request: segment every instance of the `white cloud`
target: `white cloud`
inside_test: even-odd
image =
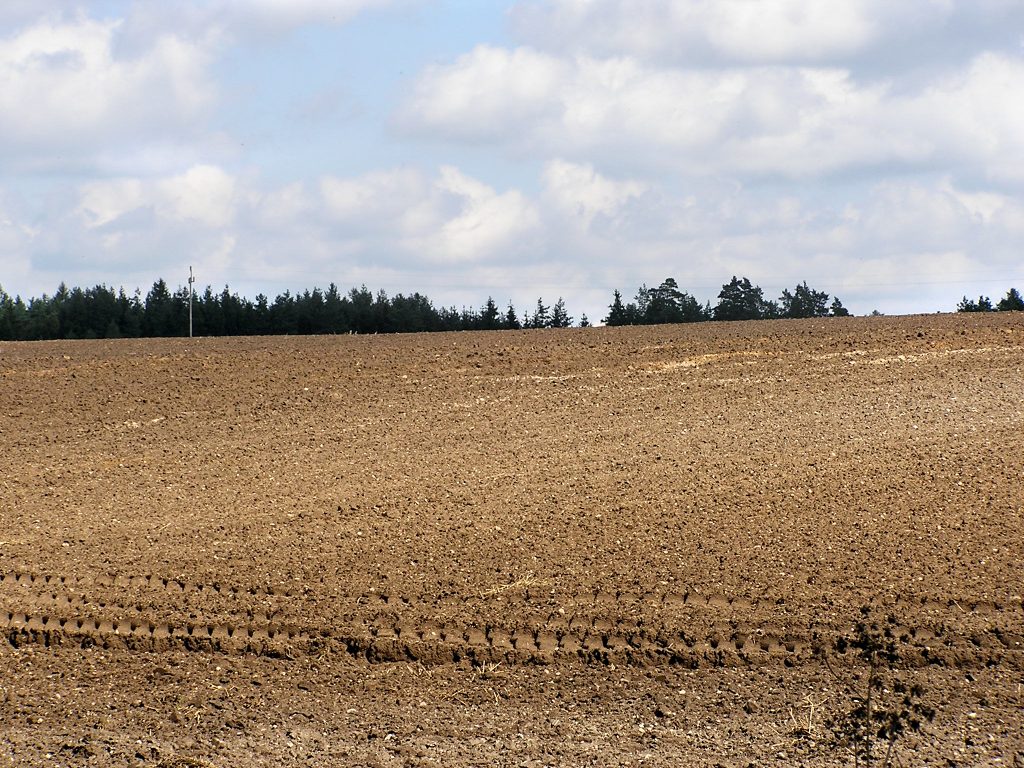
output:
[[[402,120],[413,127],[420,126],[435,129],[452,139],[473,141],[498,139],[516,133],[520,128],[543,133],[546,120],[558,117],[563,88],[573,75],[573,64],[529,49],[508,50],[480,44],[451,65],[436,65],[428,68],[420,77],[410,100],[403,111]],[[458,119],[471,116],[467,121]]]
[[[478,269],[492,272],[510,259],[518,266],[543,257],[543,226],[537,203],[519,190],[497,190],[456,168],[445,165],[432,175],[406,167],[348,177],[324,177],[313,188],[298,182],[269,186],[256,177],[235,177],[218,167],[199,165],[172,176],[115,178],[80,185],[73,216],[62,216],[65,226],[53,235],[52,252],[73,246],[97,269],[112,268],[118,282],[126,281],[136,268],[132,262],[141,251],[152,264],[154,278],[162,263],[179,272],[185,255],[210,282],[251,283],[258,280],[299,281],[298,287],[366,279],[362,276],[432,270],[450,285],[470,281]],[[429,290],[429,283],[406,285],[403,290]]]
[[[256,214],[255,219],[265,227],[271,229],[287,226],[291,223],[306,219],[316,204],[314,197],[303,182],[291,182],[280,188],[265,192],[256,190],[249,191],[249,202]]]
[[[900,0],[844,0],[840,3],[805,0],[536,0],[518,3],[512,10],[513,27],[529,43],[551,50],[608,55],[624,54],[662,62],[775,63],[835,63],[882,47],[907,46],[913,41],[932,40],[946,35],[971,33],[969,21],[979,18],[1004,17],[1006,21],[1021,20],[1021,8],[1003,0]]]
[[[639,199],[648,189],[648,184],[634,180],[619,181],[610,179],[596,172],[592,165],[571,163],[563,160],[553,160],[546,165],[543,174],[545,201],[558,210],[563,218],[584,230],[591,230],[596,219],[606,224],[615,221],[630,203]]]
[[[216,0],[175,4],[131,4],[116,14],[86,13],[78,3],[49,0],[37,3],[13,3],[0,11],[0,86],[0,154],[9,166],[33,172],[73,166],[89,172],[123,164],[121,157],[136,156],[162,174],[175,167],[166,156],[184,156],[194,160],[221,143],[209,121],[222,97],[215,79],[214,64],[234,44],[248,36],[278,35],[308,24],[343,24],[360,12],[412,0]]]
[[[395,227],[409,209],[421,204],[428,192],[429,182],[420,171],[410,168],[399,168],[373,172],[357,177],[342,178],[328,177],[321,180],[320,188],[328,213],[335,221],[360,231],[368,228]]]
[[[440,176],[434,184],[430,198],[409,213],[405,223],[412,234],[406,244],[415,252],[421,247],[436,260],[446,262],[469,262],[496,259],[511,259],[536,256],[530,252],[539,226],[539,217],[533,204],[519,190],[500,192],[450,166],[441,168]]]
[[[139,55],[123,56],[115,48],[120,23],[79,17],[72,21],[43,21],[23,29],[0,42],[0,141],[3,154],[21,163],[26,155],[44,163],[68,163],[68,155],[91,154],[104,147],[116,146],[133,139],[149,142],[187,130],[191,121],[211,104],[214,92],[205,73],[210,54],[203,45],[165,34]]]
[[[72,11],[81,4],[78,0],[5,0],[0,7],[0,25],[12,28],[38,19],[44,16],[58,16],[66,12]]]
[[[88,183],[82,187],[78,212],[90,229],[107,227],[129,214],[147,208],[164,221],[215,228],[227,227],[233,220],[236,203],[236,180],[217,166],[197,165],[178,175],[161,179],[120,178]]]
[[[6,288],[50,292],[61,279],[80,286],[102,282],[145,290],[157,276],[181,280],[192,263],[203,284],[228,285],[249,295],[337,283],[344,289],[362,282],[394,292],[424,291],[439,304],[479,304],[489,294],[523,308],[542,295],[551,300],[563,294],[572,312],[601,317],[615,287],[629,297],[640,283],[656,284],[669,275],[700,300],[712,299],[731,274],[747,275],[771,297],[801,281],[838,296],[855,312],[952,309],[962,293],[1005,291],[1020,270],[1017,246],[1024,231],[1024,206],[1015,195],[961,188],[950,178],[882,183],[864,192],[823,202],[809,191],[781,195],[726,183],[692,190],[634,178],[609,176],[586,164],[554,159],[541,171],[537,193],[495,188],[452,166],[430,174],[405,167],[352,177],[326,177],[314,188],[299,183],[268,184],[255,177],[232,177],[221,169],[199,167],[167,178],[121,178],[83,185],[73,209],[52,214],[57,225],[40,232],[25,226],[34,217],[15,199],[0,200],[0,242],[5,254]],[[72,252],[73,262],[47,255]],[[995,281],[997,287],[976,286],[979,279]]]
[[[232,222],[235,205],[235,180],[220,168],[208,165],[200,165],[192,168],[180,175],[157,182],[157,188],[161,197],[160,210],[170,217],[180,221],[193,221],[211,227],[224,227]]]
[[[892,83],[863,84],[842,68],[766,67],[699,70],[649,66],[629,57],[597,59],[581,56],[563,59],[531,49],[504,50],[480,46],[448,66],[433,67],[422,75],[402,116],[406,129],[457,141],[490,141],[516,151],[584,159],[601,156],[646,170],[666,166],[690,174],[774,174],[798,178],[888,165],[928,169],[961,167],[996,178],[1024,181],[1024,106],[1016,95],[1024,91],[1024,58],[982,53],[960,71],[933,79],[920,89],[907,91]]]
[[[1009,272],[1019,268],[1020,260],[1015,241],[1024,231],[1024,205],[1018,197],[999,193],[970,191],[959,188],[947,177],[932,184],[890,181],[877,184],[869,204],[863,208],[858,224],[867,237],[872,238],[872,250],[915,248],[925,252],[938,252],[952,250],[973,254],[993,267]]]
[[[517,190],[501,192],[451,166],[442,166],[434,179],[412,168],[400,168],[348,178],[326,177],[320,184],[326,216],[340,236],[365,244],[378,243],[390,237],[391,248],[408,258],[440,263],[477,263],[501,257],[528,254],[539,227],[539,218],[535,205]]]
[[[254,26],[266,31],[278,31],[311,23],[336,24],[345,22],[365,10],[385,7],[410,0],[216,0],[209,4],[208,12],[227,26]]]
[[[731,58],[758,61],[784,61],[796,58],[819,59],[836,53],[843,54],[863,47],[875,30],[862,2],[826,3],[803,0],[771,0],[757,3],[717,0],[713,3],[701,3],[702,17],[697,23],[713,47]]]
[[[90,183],[82,188],[78,212],[90,228],[102,227],[147,204],[149,200],[142,181],[138,179],[124,178]]]
[[[451,57],[452,39],[428,41],[421,54],[401,53],[404,71],[430,60],[405,89],[377,86],[394,80],[351,64],[373,61],[361,50],[336,57],[315,72],[329,28],[365,11],[419,0],[189,0],[178,4],[15,1],[0,8],[0,160],[8,197],[0,198],[0,256],[5,280],[49,292],[60,279],[86,286],[100,281],[144,287],[161,274],[173,283],[193,262],[201,280],[252,294],[328,283],[425,291],[439,303],[478,304],[489,294],[527,304],[564,294],[573,312],[598,317],[615,287],[627,293],[671,275],[702,300],[715,295],[731,274],[746,274],[770,294],[803,281],[839,294],[854,311],[915,309],[901,296],[917,295],[917,309],[951,308],[970,280],[1020,275],[1018,244],[1024,234],[1024,5],[1017,0],[546,0],[519,4],[512,11],[520,46],[475,45]],[[341,129],[290,125],[289,101],[305,101],[304,89],[335,89],[363,100]],[[399,31],[395,39],[409,40],[403,14],[383,14],[365,29]],[[311,61],[288,61],[292,51],[315,39]],[[395,114],[402,132],[381,131],[381,114]],[[904,287],[908,280],[935,286],[928,295]],[[381,60],[395,62],[382,37]]]
[[[932,83],[918,97],[908,100],[903,115],[914,128],[914,134],[920,141],[932,143],[938,154],[970,162],[982,173],[991,179],[1024,183],[1024,100],[1018,97],[1024,90],[1024,58],[986,52],[974,59],[964,71],[953,73]]]
[[[17,293],[16,285],[23,285],[31,273],[31,254],[32,244],[38,232],[26,223],[24,215],[11,204],[6,191],[0,187],[0,254],[2,254],[2,274],[0,274],[0,287],[6,291]]]
[[[211,41],[220,50],[241,43],[266,44],[308,26],[338,26],[349,22],[363,12],[397,6],[418,4],[423,0],[184,0],[173,3],[135,3],[125,16],[125,39],[131,44],[145,46],[169,29],[182,38]]]

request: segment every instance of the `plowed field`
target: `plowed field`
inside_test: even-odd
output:
[[[905,763],[935,765],[1024,764],[1024,317],[999,314],[404,336],[0,343],[0,761],[16,765],[268,766],[273,765],[838,765],[849,755],[829,742],[828,716],[848,709],[861,667],[832,646],[863,615],[893,619],[902,658],[892,674],[921,685],[937,714],[925,733],[900,742]]]

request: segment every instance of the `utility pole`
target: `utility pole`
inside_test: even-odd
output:
[[[190,265],[190,275],[188,280],[189,284],[189,337],[193,338],[193,285],[195,281],[192,269]]]

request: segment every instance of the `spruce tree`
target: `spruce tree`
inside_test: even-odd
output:
[[[559,297],[553,308],[550,323],[550,327],[555,328],[566,328],[571,326],[573,321],[572,317],[568,315],[563,297]]]

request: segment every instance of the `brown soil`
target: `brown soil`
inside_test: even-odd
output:
[[[411,336],[0,343],[0,763],[18,765],[272,766],[277,765],[837,765],[848,755],[830,744],[825,720],[852,701],[842,684],[865,671],[830,647],[868,607],[873,617],[895,616],[903,660],[894,674],[922,685],[937,714],[927,733],[901,742],[905,765],[1024,764],[1024,317],[998,314]]]

